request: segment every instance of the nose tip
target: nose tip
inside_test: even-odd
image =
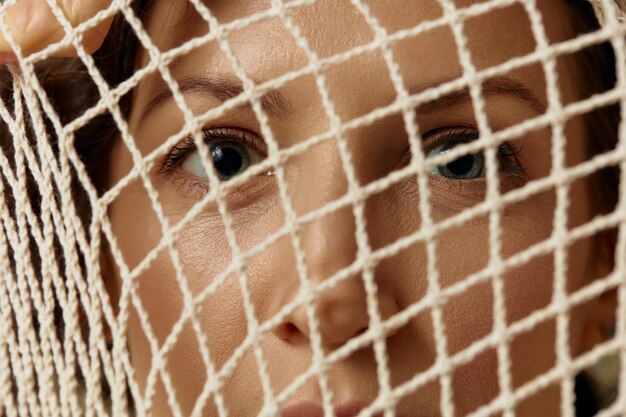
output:
[[[352,206],[339,208],[307,224],[301,231],[300,247],[304,260],[308,278],[315,287],[355,262],[359,248],[357,240],[357,224]],[[369,327],[370,319],[368,312],[367,297],[362,275],[356,274],[318,293],[313,301],[314,320],[324,345],[338,345],[361,333]],[[345,195],[348,189],[347,181],[344,175],[341,160],[337,158],[335,146],[316,147],[302,163],[311,164],[310,171],[316,175],[303,175],[294,189],[293,202],[299,212],[306,213]],[[303,336],[310,340],[312,325],[308,317],[307,306],[303,305],[288,315],[278,330],[279,336],[293,342],[299,336]],[[377,296],[379,304],[381,316],[390,316],[397,310],[395,301],[385,294],[391,294],[389,282],[381,283]],[[295,278],[296,273],[295,269],[291,278]],[[290,291],[289,296],[296,295]]]
[[[353,281],[361,280],[357,277],[353,277],[325,293],[320,294],[314,304],[320,335],[325,345],[336,345],[342,343],[366,330],[369,324],[369,317],[367,311],[365,292],[362,285]],[[306,336],[310,338],[310,323],[303,323],[302,327]],[[298,313],[306,314],[305,308]],[[303,320],[303,316],[296,319]]]
[[[367,297],[361,277],[357,276],[350,278],[319,294],[313,303],[318,331],[324,346],[338,346],[369,329],[370,318],[367,306]],[[306,305],[302,305],[293,312],[277,330],[279,337],[292,342],[296,340],[298,334],[310,340],[312,335],[312,327],[308,318]],[[392,297],[379,293],[377,297],[379,313],[383,320],[390,317],[398,312],[397,304]],[[386,334],[387,338],[393,336],[397,331],[393,330]]]

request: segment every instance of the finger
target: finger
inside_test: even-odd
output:
[[[13,39],[25,55],[40,51],[51,44],[62,40],[65,35],[65,31],[55,16],[46,0],[19,0],[14,4],[6,8],[5,22]],[[92,17],[99,11],[110,5],[111,0],[57,0],[60,9],[73,27],[77,26]],[[96,50],[102,43],[109,29],[112,19],[109,18],[83,34],[83,44],[90,53]],[[0,32],[0,53],[10,53],[14,52],[5,37]],[[77,53],[72,46],[55,53],[55,56],[73,56]],[[0,64],[2,60],[0,56]]]

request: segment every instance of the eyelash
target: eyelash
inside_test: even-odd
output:
[[[252,132],[238,128],[227,128],[218,128],[206,129],[201,132],[202,140],[207,144],[221,140],[232,141],[238,141],[263,156],[267,155],[267,150],[263,141],[260,137]],[[506,142],[499,145],[498,150],[498,158],[500,166],[500,170],[505,172],[515,186],[521,186],[527,180],[526,169],[522,164],[519,156],[523,148],[520,144]],[[425,153],[444,143],[451,142],[470,142],[479,138],[479,134],[476,128],[464,127],[453,128],[447,127],[432,131],[424,135]],[[167,153],[158,167],[158,174],[172,174],[182,163],[189,154],[197,149],[192,137],[186,137]],[[174,180],[190,193],[195,192],[199,195],[205,194],[208,187],[204,180],[181,177]],[[475,180],[453,180],[447,179],[445,180],[458,182],[460,187],[462,183]]]
[[[202,140],[206,143],[223,140],[228,141],[237,141],[249,147],[254,151],[266,156],[266,150],[263,141],[251,132],[245,130],[232,128],[215,128],[213,129],[206,129],[201,132]],[[197,149],[194,140],[190,135],[170,150],[165,156],[159,167],[159,174],[167,174],[176,168],[185,158],[189,154]]]
[[[522,163],[520,155],[524,147],[518,143],[503,142],[498,146],[497,155],[500,166],[500,170],[505,172],[508,175],[515,185],[523,185],[527,178],[527,169]],[[470,127],[461,127],[453,128],[447,127],[432,131],[424,135],[424,139],[427,146],[424,150],[426,154],[431,150],[442,144],[449,142],[462,142],[469,143],[479,138],[479,133],[477,129]]]

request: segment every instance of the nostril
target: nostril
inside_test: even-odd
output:
[[[360,329],[353,335],[353,337],[357,337],[361,335],[366,332],[368,328],[366,327],[364,327]]]
[[[278,325],[273,332],[281,339],[287,342],[292,343],[296,342],[301,339],[306,339],[306,335],[302,331],[296,324],[289,322]]]
[[[285,326],[285,331],[288,335],[292,335],[298,333],[300,333],[300,331],[297,326],[292,323],[286,323]]]

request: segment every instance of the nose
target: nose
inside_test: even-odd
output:
[[[352,264],[357,259],[358,247],[356,239],[356,223],[351,206],[345,206],[306,225],[301,234],[301,246],[304,253],[309,281],[316,286]],[[313,304],[318,330],[324,345],[339,345],[366,330],[370,324],[365,287],[361,273],[358,273],[315,295]],[[323,186],[319,181],[309,187],[301,181],[299,189],[307,191],[298,192],[295,201],[300,207],[319,206],[341,196],[347,187],[341,181],[342,172],[335,172]],[[304,337],[311,340],[311,324],[308,318],[306,305],[301,305],[288,316],[275,331],[280,338],[293,342]],[[384,318],[392,316],[398,309],[394,298],[385,283],[380,282],[378,286],[377,298],[380,315]]]
[[[367,308],[365,291],[359,281],[361,277],[353,277],[348,281],[344,281],[336,287],[320,295],[313,304],[318,322],[318,329],[323,345],[328,346],[339,346],[368,329],[370,320]],[[311,329],[306,310],[306,306],[300,306],[291,316],[286,329],[292,333],[295,332],[303,335],[310,340],[311,336]],[[387,318],[393,315],[397,310],[395,301],[388,297],[378,297],[378,305],[381,316]],[[295,335],[284,332],[283,336],[289,339]],[[387,337],[391,337],[397,330],[387,332]]]

